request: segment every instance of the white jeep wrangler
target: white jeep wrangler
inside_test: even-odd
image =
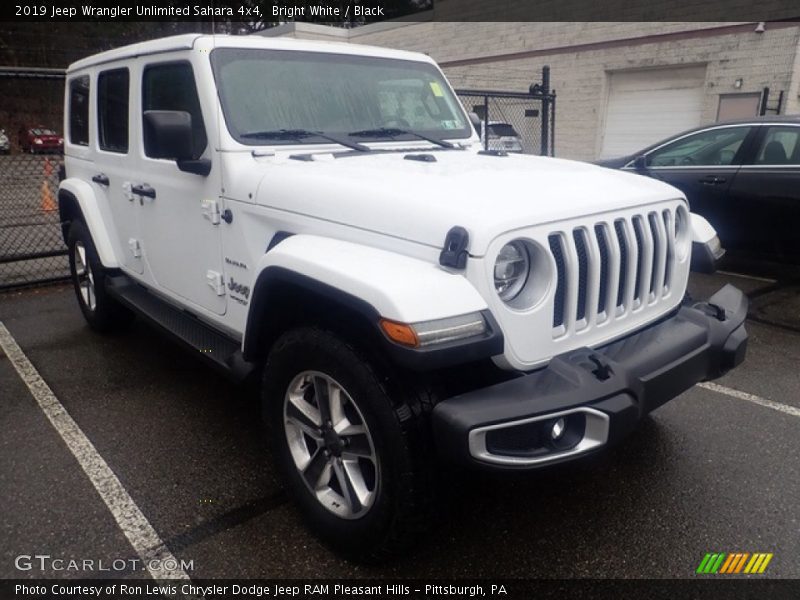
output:
[[[682,193],[658,181],[582,163],[482,150],[471,122],[437,65],[425,55],[377,48],[252,37],[185,35],[119,48],[73,63],[66,74],[65,175],[57,195],[79,308],[93,329],[108,331],[139,313],[237,381],[260,376],[265,423],[272,431],[276,462],[309,523],[323,540],[352,556],[375,560],[404,548],[426,526],[436,469],[445,463],[499,470],[533,469],[584,457],[627,435],[647,413],[702,380],[717,377],[744,360],[746,300],[737,289],[727,286],[703,304],[684,301],[693,240],[714,244],[714,231],[695,227]]]

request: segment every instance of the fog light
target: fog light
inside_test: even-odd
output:
[[[566,430],[566,424],[563,417],[556,420],[553,424],[550,433],[551,440],[556,441],[562,438]]]

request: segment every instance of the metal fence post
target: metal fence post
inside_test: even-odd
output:
[[[542,67],[542,77],[541,90],[542,96],[541,119],[541,155],[546,157],[549,153],[550,145],[549,141],[550,127],[550,68],[547,64]]]
[[[489,96],[485,94],[484,99],[484,119],[482,128],[482,132],[484,139],[484,150],[488,151],[489,137],[489,130],[488,126],[489,122]]]
[[[551,114],[550,133],[550,152],[549,156],[555,157],[555,136],[556,114],[556,94],[554,89],[550,99]]]

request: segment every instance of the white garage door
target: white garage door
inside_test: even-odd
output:
[[[629,154],[678,132],[701,124],[705,79],[705,66],[615,72],[611,74],[604,132],[601,150],[601,159]]]

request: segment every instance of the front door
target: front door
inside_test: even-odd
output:
[[[214,207],[220,185],[219,164],[213,165],[210,175],[204,176],[181,171],[174,160],[150,158],[148,132],[141,130],[143,143],[143,156],[135,191],[140,205],[140,227],[147,269],[158,288],[175,294],[192,304],[217,314],[224,314],[226,309],[225,289],[222,278],[222,259],[219,223]],[[142,73],[142,92],[138,126],[142,128],[142,112],[150,110],[187,111],[192,117],[194,158],[207,157],[211,154],[192,67],[186,60],[145,64]]]

